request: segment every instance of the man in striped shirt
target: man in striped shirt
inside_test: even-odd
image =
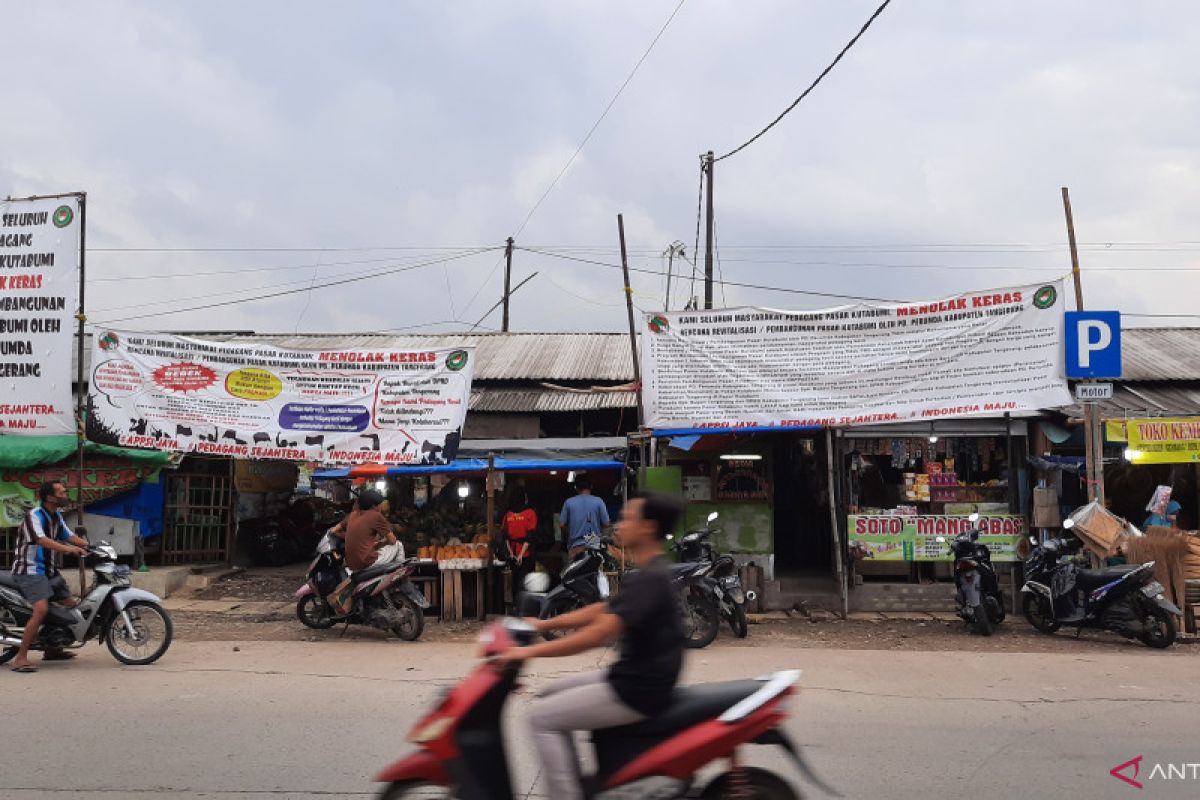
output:
[[[40,504],[28,512],[18,532],[15,559],[12,570],[13,580],[32,607],[32,615],[25,629],[21,644],[12,664],[12,671],[25,673],[37,671],[28,658],[28,651],[35,639],[49,609],[50,599],[61,600],[70,596],[58,572],[54,552],[82,556],[86,555],[87,540],[76,536],[67,525],[61,511],[68,501],[66,487],[60,482],[45,482],[39,489]],[[51,660],[69,658],[74,654],[48,649],[44,657]]]

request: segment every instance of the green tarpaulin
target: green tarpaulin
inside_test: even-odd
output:
[[[44,465],[60,463],[77,452],[77,438],[71,435],[53,436],[16,436],[0,435],[0,469],[29,469]],[[143,466],[165,466],[169,461],[169,454],[157,451],[121,448],[98,444],[88,441],[85,445],[85,454],[123,458]]]

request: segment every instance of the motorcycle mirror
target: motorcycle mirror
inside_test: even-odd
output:
[[[719,512],[714,511],[708,515],[707,520],[710,523],[716,520],[719,516]]]
[[[1062,526],[1064,530],[1068,530],[1072,529],[1075,525],[1075,521],[1069,518],[1063,522]]]
[[[1030,536],[1029,539],[1030,543],[1036,546],[1038,542],[1036,537]]]
[[[946,538],[943,536],[938,536],[934,538],[937,543],[943,544],[946,542]]]
[[[973,524],[978,523],[980,516],[976,511],[968,517],[969,521]]]
[[[674,540],[674,536],[673,534],[669,534],[665,537],[667,541],[672,541]]]

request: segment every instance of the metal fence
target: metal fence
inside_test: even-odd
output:
[[[231,460],[197,460],[192,464],[185,463],[184,468],[202,470],[167,474],[165,514],[161,564],[197,563],[229,561],[232,556],[233,521],[235,502]]]

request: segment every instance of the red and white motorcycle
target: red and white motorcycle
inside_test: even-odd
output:
[[[795,693],[800,671],[784,671],[759,679],[676,688],[671,706],[662,715],[636,724],[593,732],[598,770],[583,780],[585,797],[740,798],[747,800],[793,800],[799,796],[787,781],[771,771],[741,765],[738,749],[749,744],[782,746],[805,779],[832,795],[841,796],[815,776],[781,726],[788,717],[784,704]],[[416,725],[407,738],[420,748],[385,769],[376,779],[386,783],[381,800],[440,797],[462,800],[514,800],[501,725],[502,709],[517,683],[520,664],[501,665],[485,659],[460,683],[444,692],[433,710]],[[520,620],[509,619],[491,626],[484,636],[486,657],[496,656],[513,645],[528,645],[537,636],[533,628]],[[696,773],[717,759],[728,759],[729,769],[697,788]]]

